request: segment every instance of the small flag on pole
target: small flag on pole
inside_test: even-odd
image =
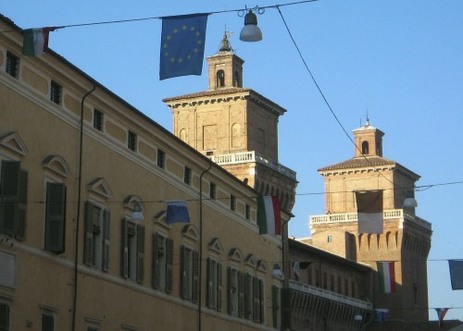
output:
[[[378,274],[378,283],[380,290],[384,293],[392,293],[396,292],[395,271],[395,267],[394,262],[377,262]]]
[[[168,224],[177,223],[188,223],[190,222],[190,218],[187,206],[185,201],[181,200],[183,201],[168,201],[167,204],[167,212],[166,219]]]
[[[439,328],[443,327],[444,323],[444,321],[443,321],[446,314],[449,309],[450,308],[435,308],[436,311],[438,316],[438,320],[439,324],[438,323]]]
[[[192,75],[201,75],[204,58],[205,37],[208,14],[195,14],[191,15],[174,16],[162,18],[161,51],[160,49],[160,80],[181,76]]]
[[[459,290],[463,289],[463,260],[449,260],[449,266],[451,282],[452,290]]]
[[[44,54],[48,50],[49,32],[57,29],[53,27],[43,27],[45,28],[31,29],[27,29],[23,31],[23,45],[22,54],[30,56],[39,56]]]
[[[383,192],[379,190],[377,191],[356,191],[356,197],[358,216],[358,233],[372,233],[381,234],[383,231]]]
[[[281,216],[279,200],[278,196],[260,196],[257,200],[257,220],[259,228],[259,234],[281,235]]]

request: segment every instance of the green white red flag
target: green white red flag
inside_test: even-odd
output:
[[[377,262],[378,274],[378,283],[380,290],[384,293],[392,293],[396,292],[395,268],[394,262]]]
[[[23,31],[23,45],[22,54],[30,56],[39,56],[44,54],[48,50],[49,32],[57,29],[53,27],[45,27],[43,28],[31,29],[27,29]]]
[[[279,200],[278,196],[260,196],[257,200],[257,204],[258,208],[257,213],[257,220],[259,228],[259,234],[281,235],[281,216]]]

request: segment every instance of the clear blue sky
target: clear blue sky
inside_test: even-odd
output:
[[[451,291],[447,259],[463,259],[463,243],[462,184],[440,185],[447,183],[463,181],[462,167],[463,85],[463,2],[452,0],[391,0],[373,1],[319,0],[319,1],[280,8],[304,58],[336,115],[348,133],[364,123],[367,111],[372,125],[384,131],[384,157],[398,162],[421,176],[417,186],[435,185],[427,189],[420,189],[416,195],[419,204],[417,215],[432,223],[434,231],[428,265],[429,307],[455,307],[447,313],[446,319],[463,319],[463,291]],[[305,68],[276,9],[269,9],[257,17],[265,39],[258,43],[244,43],[238,40],[243,19],[234,12],[214,14],[208,18],[205,56],[216,53],[225,30],[233,32],[230,41],[237,54],[244,59],[244,84],[289,110],[279,121],[280,163],[297,171],[299,182],[290,235],[304,237],[309,235],[308,216],[324,213],[323,179],[316,169],[350,158],[354,155],[354,147],[327,107]],[[120,24],[107,24],[60,29],[50,35],[50,47],[81,69],[169,130],[173,127],[170,110],[161,102],[162,98],[205,90],[207,86],[206,64],[202,76],[191,76],[159,81],[159,51],[161,19]],[[126,19],[221,11],[286,3],[275,1],[251,2],[218,0],[156,1],[61,1],[0,0],[0,12],[23,28],[76,24]],[[430,319],[436,319],[435,310],[429,310]]]

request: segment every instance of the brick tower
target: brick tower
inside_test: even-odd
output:
[[[282,209],[289,213],[294,205],[295,188],[297,184],[296,173],[278,162],[278,121],[280,116],[284,114],[286,110],[251,89],[243,88],[243,60],[235,55],[225,32],[218,53],[207,58],[208,68],[208,87],[206,91],[168,98],[163,100],[171,109],[173,116],[173,133],[194,148],[209,157],[239,179],[244,181],[263,195],[275,195],[279,196]]]
[[[376,281],[373,288],[374,298],[367,298],[372,301],[375,308],[384,308],[389,310],[387,319],[399,319],[405,321],[428,321],[427,257],[430,249],[432,231],[431,224],[415,215],[415,205],[404,203],[406,198],[414,198],[415,182],[421,177],[394,161],[384,158],[382,140],[384,132],[370,125],[368,119],[365,125],[353,131],[356,146],[353,158],[319,169],[319,173],[324,177],[325,187],[325,215],[310,216],[310,226],[312,237],[311,243],[315,246],[354,261],[366,263],[377,271],[377,262],[393,262],[396,289],[395,293],[384,293]],[[383,190],[383,209],[384,229],[382,234],[366,234],[358,233],[357,210],[355,195],[356,190]],[[379,278],[377,273],[374,277]]]

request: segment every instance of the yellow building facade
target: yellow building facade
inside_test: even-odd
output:
[[[0,29],[12,31],[0,35],[0,314],[0,329],[7,330],[165,330],[273,330],[280,327],[279,289],[283,286],[282,279],[271,274],[275,263],[281,263],[282,249],[281,238],[259,234],[256,222],[256,203],[257,191],[172,134],[57,54],[51,51],[40,57],[26,57],[21,54],[23,38],[21,29],[2,16]],[[187,223],[169,223],[167,219],[168,204],[180,200],[186,204],[191,220]],[[290,219],[290,213],[283,211],[283,219]]]

